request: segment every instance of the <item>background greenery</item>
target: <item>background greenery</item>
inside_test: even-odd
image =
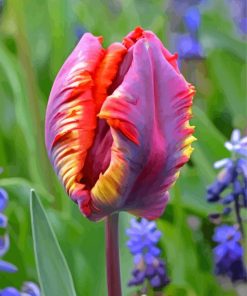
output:
[[[78,296],[85,295],[106,295],[104,247],[104,223],[92,223],[83,218],[76,207],[66,196],[56,178],[47,159],[44,147],[44,123],[45,109],[53,80],[61,65],[76,43],[75,29],[80,26],[97,35],[103,35],[105,45],[122,38],[128,32],[138,25],[154,30],[169,49],[169,24],[168,1],[154,0],[123,0],[115,1],[83,0],[10,0],[5,3],[0,19],[0,165],[4,170],[0,180],[0,186],[8,190],[10,202],[6,212],[9,218],[9,231],[11,239],[11,248],[4,258],[17,265],[20,272],[9,275],[0,273],[0,288],[10,285],[19,288],[24,280],[37,280],[32,241],[29,205],[29,197],[30,188],[35,188],[42,201],[70,268]],[[247,129],[246,70],[246,46],[242,36],[237,33],[235,25],[230,16],[226,0],[209,1],[209,6],[202,11],[202,24],[199,36],[205,50],[206,58],[202,60],[185,62],[183,69],[185,76],[196,85],[197,93],[195,98],[193,123],[196,127],[196,136],[199,140],[194,144],[195,150],[190,163],[183,170],[180,178],[172,192],[171,201],[164,215],[158,221],[158,225],[164,233],[160,245],[167,263],[170,277],[172,282],[166,290],[168,295],[183,296],[236,295],[236,288],[228,284],[221,286],[213,274],[211,238],[214,226],[208,222],[207,215],[216,209],[205,201],[205,187],[217,176],[212,166],[214,161],[229,156],[223,145],[233,128],[240,128],[243,132]],[[120,224],[120,242],[123,294],[129,296],[134,289],[126,288],[132,266],[132,259],[125,245],[126,239],[125,232],[130,216],[122,212]]]

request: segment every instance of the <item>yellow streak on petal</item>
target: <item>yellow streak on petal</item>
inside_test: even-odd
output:
[[[95,200],[96,206],[100,204],[105,205],[111,206],[115,205],[122,199],[119,199],[119,195],[121,195],[120,189],[123,190],[122,181],[126,175],[127,163],[125,160],[121,159],[118,157],[114,157],[115,159],[105,173],[101,175],[92,190],[93,196],[95,196]]]
[[[197,140],[194,136],[190,134],[184,140],[182,144],[182,155],[188,157],[188,159],[190,158],[191,154],[193,151],[194,150],[191,145],[193,142]],[[189,120],[188,120],[184,122],[183,127],[186,129],[192,129],[196,128],[194,126],[190,126]],[[189,85],[189,93],[192,97],[195,93],[195,88],[193,85]],[[192,114],[192,107],[189,107],[187,110],[187,114],[191,116]]]
[[[190,144],[188,147],[187,145],[187,147],[183,149],[183,155],[188,157],[189,159],[190,157],[190,156],[194,149],[193,146],[192,148]]]
[[[187,146],[191,144],[193,144],[191,143],[197,140],[194,136],[191,135],[185,139],[183,143],[185,145],[183,146]]]

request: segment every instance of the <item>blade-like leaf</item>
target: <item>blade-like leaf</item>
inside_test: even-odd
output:
[[[31,190],[31,201],[30,205],[31,213],[32,231],[33,235],[34,247],[36,262],[40,284],[42,291],[42,296],[51,296],[49,295],[58,296],[76,296],[76,294],[73,283],[71,275],[64,256],[61,250],[55,235],[50,224],[48,220],[45,212],[41,203],[39,199],[33,190]]]

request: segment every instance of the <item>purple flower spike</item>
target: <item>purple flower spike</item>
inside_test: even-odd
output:
[[[8,288],[3,289],[5,290],[0,291],[0,296],[21,296],[20,292],[16,289],[12,287],[8,287]]]
[[[201,18],[199,10],[196,6],[189,7],[186,11],[184,18],[184,22],[187,29],[191,34],[193,34],[197,32],[200,26]]]
[[[226,158],[215,162],[214,167],[217,169],[222,169],[218,175],[216,179],[212,184],[208,186],[207,191],[207,202],[217,202],[225,207],[222,212],[220,216],[226,216],[231,213],[233,209],[235,210],[236,218],[241,232],[244,233],[244,231],[241,214],[241,208],[247,208],[247,141],[247,137],[242,137],[239,129],[234,129],[231,135],[231,139],[225,143],[225,147],[232,152],[231,158]]]
[[[0,212],[4,212],[2,211],[6,208],[8,201],[8,195],[6,191],[2,188],[0,188]]]
[[[225,146],[232,154],[231,158],[226,158],[216,162],[213,166],[218,169],[223,167],[223,170],[219,173],[215,182],[208,187],[207,192],[207,198],[209,202],[215,202],[217,201],[224,206],[222,213],[215,219],[211,219],[212,222],[218,224],[234,210],[236,218],[237,226],[223,225],[216,227],[213,239],[218,245],[213,249],[215,265],[215,274],[226,276],[233,282],[240,280],[247,281],[247,272],[243,261],[244,251],[241,240],[244,235],[244,230],[242,216],[242,208],[247,208],[247,136],[241,138],[240,130],[234,129],[231,135],[231,139],[225,143]]]
[[[14,265],[5,261],[1,260],[0,261],[0,272],[16,273],[15,272],[17,271],[17,267]],[[1,296],[1,293],[0,295]]]
[[[23,285],[23,286],[21,290],[23,292],[22,295],[23,296],[39,296],[41,295],[39,287],[34,283],[32,282],[25,282]]]
[[[126,232],[130,239],[127,243],[128,248],[134,257],[133,262],[134,260],[135,267],[132,273],[132,277],[128,284],[130,286],[136,286],[144,284],[145,280],[148,280],[150,284],[153,288],[160,288],[164,287],[169,283],[164,262],[159,258],[160,250],[157,246],[158,240],[159,242],[162,233],[158,230],[155,222],[143,218],[139,221],[132,219],[131,222],[131,228],[127,229]]]

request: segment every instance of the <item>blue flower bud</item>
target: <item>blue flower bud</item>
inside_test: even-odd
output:
[[[208,215],[209,220],[213,223],[218,224],[221,222],[221,214],[219,213],[212,213]]]
[[[221,203],[225,205],[229,204],[234,201],[234,195],[232,194],[228,194],[227,196],[222,199],[221,198]]]
[[[222,215],[226,216],[230,214],[232,210],[232,208],[228,207],[227,207],[223,209]]]
[[[185,13],[184,18],[184,22],[186,27],[189,32],[193,34],[193,33],[197,32],[200,26],[201,18],[199,10],[196,6],[191,6],[193,7],[188,8]]]
[[[4,272],[13,273],[17,271],[17,267],[14,265],[5,261],[1,260],[0,261],[0,272]]]
[[[210,193],[207,195],[207,201],[210,202],[216,202],[220,200],[220,196],[218,194],[214,194]]]

